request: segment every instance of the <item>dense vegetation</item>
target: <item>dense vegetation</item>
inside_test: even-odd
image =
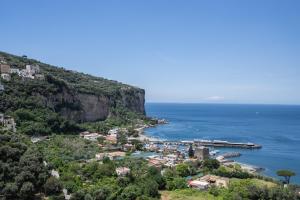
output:
[[[44,164],[42,156],[37,149],[26,144],[26,139],[19,135],[8,132],[2,132],[1,130],[0,135],[0,195],[5,197],[3,199],[33,199],[36,193],[44,191],[44,186],[49,176],[48,171]]]

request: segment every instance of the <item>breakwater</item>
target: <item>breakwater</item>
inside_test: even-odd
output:
[[[252,149],[258,149],[262,148],[262,145],[252,143],[248,142],[246,143],[236,142],[232,142],[217,140],[197,140],[189,141],[171,140],[167,140],[153,139],[148,142],[150,142],[154,144],[174,145],[189,145],[191,144],[197,146],[217,147],[239,148]]]

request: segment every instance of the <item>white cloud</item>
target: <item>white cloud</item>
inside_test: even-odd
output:
[[[211,96],[206,98],[205,99],[205,100],[214,101],[221,101],[225,99],[223,96]]]

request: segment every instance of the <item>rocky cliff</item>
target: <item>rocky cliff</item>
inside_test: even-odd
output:
[[[78,122],[88,122],[100,120],[104,120],[111,115],[117,114],[119,109],[128,112],[133,112],[137,114],[145,115],[145,110],[144,106],[145,100],[145,90],[114,81],[77,72],[58,67],[53,66],[25,57],[14,56],[6,53],[0,52],[0,59],[5,62],[13,68],[21,70],[27,65],[38,65],[40,68],[40,74],[44,75],[45,79],[41,80],[25,78],[12,74],[11,81],[2,80],[6,90],[0,94],[1,101],[0,104],[0,112],[8,112],[23,108],[32,108],[34,103],[38,107],[43,107],[51,109],[65,118],[71,120]]]

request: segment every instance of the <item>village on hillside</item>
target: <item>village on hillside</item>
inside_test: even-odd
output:
[[[6,81],[10,81],[11,79],[11,75],[16,74],[16,75],[25,79],[27,78],[30,79],[44,80],[44,78],[45,78],[43,74],[41,74],[40,66],[36,64],[32,65],[20,66],[10,66],[7,62],[3,57],[0,57],[0,66],[1,78]],[[0,91],[5,89],[4,88],[0,81]]]

